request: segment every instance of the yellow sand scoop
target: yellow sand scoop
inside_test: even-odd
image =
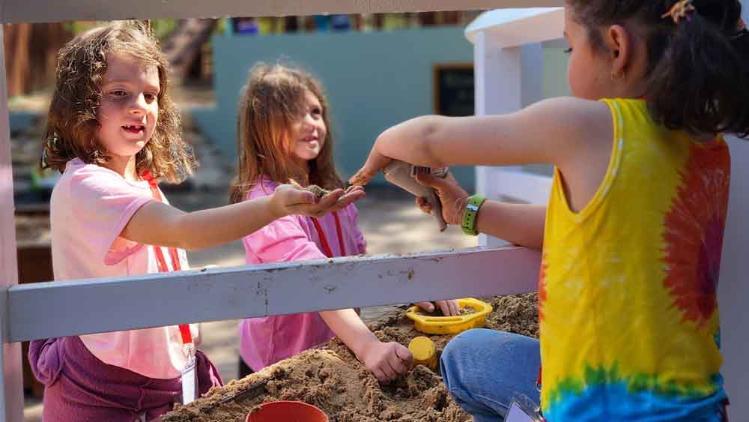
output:
[[[437,367],[437,361],[436,346],[432,340],[425,336],[417,336],[410,341],[408,348],[411,353],[412,353],[414,364],[415,365],[421,364],[430,368],[435,371]]]
[[[472,298],[457,299],[459,309],[468,311],[472,311],[462,315],[452,316],[434,316],[427,314],[420,308],[416,306],[410,307],[406,312],[406,316],[414,321],[416,330],[429,334],[456,334],[469,329],[483,327],[486,322],[486,317],[492,310],[492,306],[485,302]]]

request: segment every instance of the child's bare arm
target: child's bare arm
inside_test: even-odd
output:
[[[378,137],[367,161],[360,171],[351,179],[352,183],[364,184],[392,159],[396,159],[419,165],[438,167],[449,165],[510,165],[530,163],[547,163],[556,165],[563,169],[585,161],[592,155],[602,153],[598,147],[602,139],[608,144],[613,130],[608,107],[604,103],[573,98],[554,98],[537,103],[517,112],[505,115],[470,117],[425,116],[413,119],[392,127]]]
[[[478,232],[501,238],[516,245],[537,249],[541,249],[543,245],[546,205],[513,204],[487,200],[480,208],[476,228]]]
[[[272,195],[221,207],[187,213],[168,205],[155,201],[145,205],[135,213],[123,231],[121,236],[136,242],[155,245],[184,248],[189,250],[210,247],[238,239],[259,229],[276,219],[289,214],[300,214],[320,216],[330,211],[339,209],[362,197],[364,192],[360,189],[345,194],[341,189],[337,190],[316,201],[314,194],[283,184]]]
[[[396,342],[383,343],[370,331],[353,309],[320,312],[321,316],[328,326],[344,343],[380,382],[388,382],[407,372],[412,367],[412,356],[408,348]]]

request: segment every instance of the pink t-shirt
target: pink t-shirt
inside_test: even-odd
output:
[[[143,245],[120,237],[121,232],[138,209],[154,199],[146,181],[130,182],[117,173],[106,168],[73,159],[67,163],[65,171],[53,190],[50,207],[52,254],[55,280],[83,279],[105,277],[120,277],[158,272],[153,246]],[[79,337],[91,353],[105,363],[121,367],[151,378],[167,379],[179,377],[186,362],[178,327],[171,326],[136,330],[84,335]],[[185,251],[178,250],[182,269],[188,269]],[[172,269],[167,248],[162,248],[168,265]],[[194,337],[198,336],[197,323],[190,326]]]
[[[335,336],[317,312],[246,319],[240,322],[240,353],[245,362],[255,371],[329,340]],[[319,235],[310,217],[292,215],[278,219],[243,239],[248,264],[300,261],[326,258]],[[351,205],[337,212],[341,227],[343,244],[345,251],[341,251],[334,215],[329,213],[318,220],[325,237],[334,256],[354,255],[366,253],[366,245],[362,234],[357,225],[358,214],[355,205]],[[261,183],[254,186],[247,195],[249,200],[271,194],[278,184],[264,178]]]

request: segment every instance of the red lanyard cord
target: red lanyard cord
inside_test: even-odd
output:
[[[317,218],[311,218],[314,226],[318,234],[323,252],[326,256],[330,258],[334,257],[334,255],[326,236]],[[339,248],[342,256],[346,255],[345,245],[343,239],[342,227],[340,221],[340,219],[337,212],[333,212],[336,228],[336,233],[338,238]]]
[[[161,194],[159,190],[157,182],[150,172],[147,170],[142,173],[142,178],[148,182],[154,199],[160,202],[163,202]],[[154,245],[153,247],[155,254],[159,271],[163,273],[170,272],[169,268],[167,265],[166,260],[161,247]],[[190,329],[189,324],[179,324],[178,326],[183,344],[185,345],[192,344],[193,340]],[[181,265],[178,253],[176,248],[168,248],[168,249],[173,271],[181,271]]]

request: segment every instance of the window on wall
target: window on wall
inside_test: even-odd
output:
[[[472,63],[454,63],[450,64],[438,64],[434,66],[433,76],[434,88],[434,110],[435,114],[450,116],[469,116],[474,114],[474,69]]]

